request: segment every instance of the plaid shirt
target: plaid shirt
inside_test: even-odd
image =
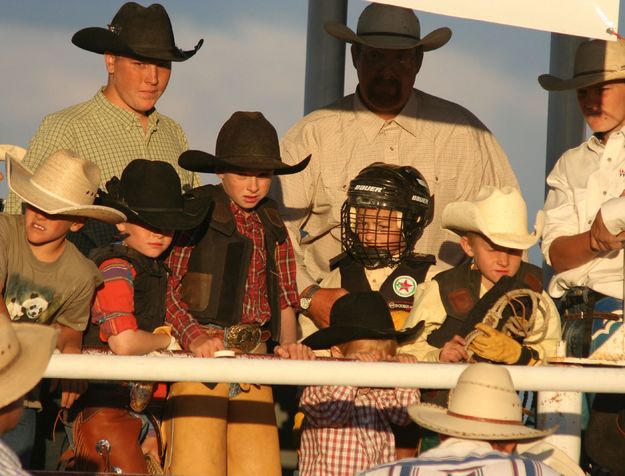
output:
[[[155,111],[150,114],[148,119],[147,132],[143,128],[137,116],[111,103],[104,95],[102,89],[90,100],[45,117],[30,143],[23,163],[32,170],[36,169],[44,159],[60,149],[68,149],[96,164],[101,170],[101,188],[114,176],[120,176],[125,167],[133,160],[138,158],[165,161],[175,167],[184,188],[199,186],[199,180],[197,175],[181,168],[177,163],[179,155],[188,148],[186,137],[181,127],[173,120]],[[111,240],[110,225],[107,229],[101,225],[94,227],[90,224],[78,234],[85,234],[97,244],[108,244]],[[10,213],[21,213],[21,201],[12,191],[8,196],[5,210]]]
[[[271,316],[267,293],[265,267],[267,258],[264,240],[264,229],[256,212],[245,212],[230,201],[230,209],[234,215],[238,232],[250,239],[254,245],[248,272],[243,303],[241,323],[265,324]],[[188,232],[180,235],[167,260],[167,264],[172,272],[167,294],[166,321],[173,326],[174,335],[185,349],[189,348],[190,343],[197,337],[201,336],[204,332],[198,322],[190,315],[181,295],[180,284],[188,268],[188,262],[194,246],[190,244],[198,241],[196,236]],[[276,268],[278,273],[279,297],[280,309],[297,308],[298,300],[295,278],[296,268],[294,255],[291,243],[288,237],[284,242],[276,244],[275,253]]]
[[[305,415],[301,440],[300,471],[301,476],[326,474],[352,476],[357,472],[395,459],[395,446],[393,433],[389,422],[405,426],[411,421],[405,408],[419,401],[420,394],[418,389],[361,388],[349,386],[310,386],[305,388],[300,401],[300,407]]]

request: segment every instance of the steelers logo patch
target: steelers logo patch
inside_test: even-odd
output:
[[[417,283],[415,279],[410,276],[404,275],[396,278],[393,282],[393,289],[396,294],[401,297],[409,297],[414,295],[416,288]]]

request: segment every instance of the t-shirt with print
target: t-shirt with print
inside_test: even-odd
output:
[[[25,234],[24,215],[0,215],[0,283],[3,288],[3,295],[12,321],[27,322],[49,325],[55,322],[79,331],[85,330],[88,323],[91,305],[95,289],[102,281],[101,275],[94,263],[83,256],[71,242],[67,241],[63,254],[54,262],[49,263],[38,260],[32,252]]]

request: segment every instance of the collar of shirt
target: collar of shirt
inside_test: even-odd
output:
[[[408,101],[400,113],[394,118],[388,121],[383,119],[368,109],[359,96],[358,91],[354,95],[354,114],[368,142],[373,142],[375,138],[386,124],[393,122],[415,137],[417,128],[416,117],[418,102],[414,89]]]
[[[243,226],[249,226],[253,224],[261,223],[260,219],[257,213],[251,210],[250,211],[244,210],[236,204],[230,199],[229,204],[230,209],[234,216],[238,227]]]
[[[142,127],[138,118],[135,114],[116,105],[109,101],[104,94],[105,87],[102,87],[95,96],[95,100],[97,104],[118,121],[123,124],[128,129],[135,127]],[[159,120],[159,113],[154,109],[148,116],[148,131],[154,130],[158,124]]]

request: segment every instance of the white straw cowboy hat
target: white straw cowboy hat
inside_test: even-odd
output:
[[[467,439],[486,440],[511,440],[539,438],[553,433],[557,427],[541,430],[528,427],[522,424],[522,405],[519,397],[514,388],[510,374],[504,367],[485,363],[475,363],[466,368],[459,377],[456,387],[450,391],[447,409],[434,404],[420,403],[408,407],[408,413],[419,425],[440,434]]]
[[[469,201],[457,201],[448,204],[443,211],[442,218],[442,227],[461,235],[464,232],[473,232],[482,234],[495,244],[508,248],[525,250],[534,245],[540,237],[544,223],[544,215],[542,210],[537,213],[534,232],[528,234],[527,208],[519,190],[509,186],[505,186],[500,189],[492,186],[486,186],[481,188],[475,198]]]
[[[6,316],[0,316],[0,408],[4,407],[21,397],[32,389],[41,379],[56,345],[57,336],[59,331],[54,327],[34,324],[11,323]]]
[[[126,219],[125,215],[121,212],[108,207],[92,205],[97,194],[100,180],[100,170],[94,163],[80,158],[71,151],[61,150],[56,152],[42,162],[35,172],[31,171],[11,154],[7,154],[7,172],[8,184],[12,191],[27,203],[46,213],[84,217],[96,219],[108,223],[120,223]]]
[[[350,43],[356,43],[375,48],[386,49],[406,49],[418,47],[422,47],[425,52],[440,48],[448,42],[452,34],[450,29],[446,27],[436,29],[421,39],[419,20],[412,10],[383,4],[373,3],[365,8],[359,18],[356,32],[339,22],[326,22],[324,27],[327,32],[338,39]]]
[[[538,442],[526,442],[518,444],[516,450],[519,455],[545,464],[555,470],[563,476],[585,476],[586,473],[582,470],[576,462],[560,449],[546,441],[542,440]]]
[[[584,41],[578,46],[574,63],[573,78],[563,79],[553,75],[545,74],[539,76],[538,81],[543,88],[549,91],[561,91],[581,88],[610,81],[625,79],[625,40],[609,41],[592,39]]]
[[[0,160],[5,160],[7,153],[19,161],[23,160],[23,159],[26,154],[26,150],[22,147],[16,145],[6,144],[0,144]]]

